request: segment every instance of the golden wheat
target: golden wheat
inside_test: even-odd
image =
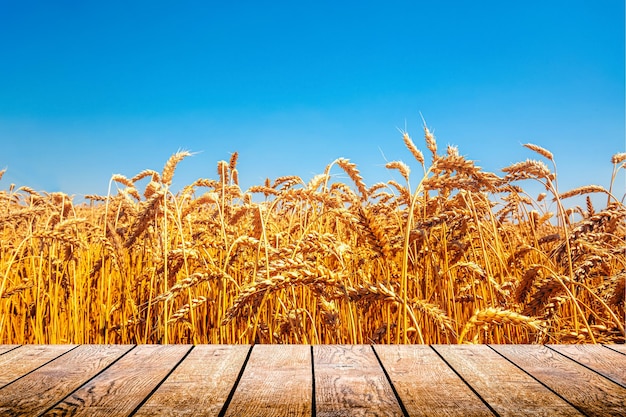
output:
[[[466,334],[474,328],[486,328],[493,325],[509,324],[515,326],[521,326],[526,327],[532,330],[537,331],[542,328],[542,322],[531,317],[526,316],[513,311],[498,308],[490,307],[483,310],[478,311],[470,318],[459,337],[459,343],[462,343]]]
[[[283,176],[243,190],[239,187],[238,152],[217,163],[216,178],[200,178],[175,193],[171,187],[177,165],[191,153],[177,152],[168,159],[160,173],[149,168],[134,175],[115,174],[109,181],[119,185],[108,196],[86,195],[86,203],[76,204],[67,194],[36,191],[26,185],[0,192],[0,343],[467,343],[538,343],[623,342],[626,212],[621,196],[613,195],[612,186],[626,154],[615,153],[609,189],[594,184],[559,193],[556,186],[556,167],[552,153],[536,144],[523,145],[554,164],[553,171],[542,161],[527,160],[504,168],[502,176],[485,171],[450,145],[440,156],[434,136],[424,123],[425,146],[433,155],[429,165],[406,132],[401,132],[404,144],[421,168],[415,189],[409,185],[411,166],[400,161],[388,162],[387,169],[399,171],[406,185],[392,180],[367,186],[356,164],[341,157],[306,182],[297,176]],[[525,179],[539,180],[547,190],[533,200],[522,188]],[[562,201],[577,196],[585,199],[584,207],[563,207]],[[592,193],[608,194],[605,207],[588,198]],[[351,180],[346,182],[329,172],[337,164]],[[557,204],[557,216],[547,210],[549,193]]]
[[[525,147],[534,151],[539,154],[543,156],[547,159],[551,161],[554,161],[554,157],[552,153],[546,149],[538,145],[537,145],[529,143],[522,145]]]

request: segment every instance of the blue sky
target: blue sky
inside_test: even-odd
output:
[[[420,112],[436,136],[441,150],[448,144],[458,145],[460,152],[493,173],[514,162],[539,157],[520,145],[531,141],[552,151],[557,159],[561,191],[587,184],[609,185],[612,154],[625,151],[624,1],[416,1],[354,2],[320,1],[144,2],[0,1],[0,168],[9,168],[0,182],[0,190],[13,184],[77,195],[106,193],[111,174],[120,173],[129,177],[146,168],[160,170],[170,155],[181,148],[198,153],[178,166],[173,187],[181,187],[199,178],[216,178],[216,163],[238,150],[240,178],[243,189],[283,175],[300,175],[306,182],[339,156],[356,162],[367,184],[402,177],[384,168],[385,161],[401,159],[413,167],[415,185],[420,168],[405,148],[397,128],[405,128],[426,154]],[[623,174],[617,186],[624,189]]]

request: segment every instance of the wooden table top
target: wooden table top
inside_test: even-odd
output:
[[[626,346],[620,345],[234,345],[0,345],[0,416],[72,415],[101,416],[384,416],[572,415],[626,416]]]

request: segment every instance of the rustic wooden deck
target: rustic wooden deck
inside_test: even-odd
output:
[[[189,346],[185,345],[0,345],[0,416],[74,415],[97,416],[152,416],[156,415],[197,416],[358,416],[547,415],[626,415],[626,347],[622,345],[437,345],[430,346],[340,345],[258,345],[254,346],[216,345]]]

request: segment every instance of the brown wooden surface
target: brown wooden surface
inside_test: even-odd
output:
[[[492,416],[493,414],[483,402],[465,383],[437,354],[430,346],[422,345],[379,345],[374,347],[409,415],[414,416]]]
[[[0,355],[1,355],[20,346],[21,345],[0,345]]]
[[[318,345],[313,347],[316,396],[316,416],[320,417],[341,416],[403,416],[402,411],[390,385],[371,347],[366,345]]]
[[[26,345],[18,348],[9,350],[0,356],[0,388],[20,377],[32,371],[63,354],[77,346],[75,345]]]
[[[46,415],[105,416],[128,416],[157,386],[180,361],[192,347],[184,345],[140,345],[133,349],[107,369],[72,393]]]
[[[0,416],[61,415],[108,416],[190,415],[207,416],[356,416],[546,415],[626,415],[626,352],[623,345],[408,345],[404,346],[368,345],[257,345],[253,346],[215,345],[30,345],[18,346],[0,345]]]
[[[545,346],[539,345],[522,346],[518,345],[494,345],[493,348],[565,399],[587,415],[624,416],[626,409],[626,389]]]
[[[459,373],[462,378],[501,416],[538,415],[548,416],[575,415],[582,415],[577,410],[537,381],[486,345],[437,345],[433,348],[439,352],[446,362]]]
[[[0,394],[0,416],[10,416],[38,415],[75,390],[120,356],[130,349],[130,346],[114,345],[81,345],[56,358],[52,361],[4,387]],[[29,345],[22,348],[29,348]]]
[[[311,416],[312,392],[311,347],[306,345],[283,345],[279,347],[270,345],[255,345],[248,362],[227,410],[226,416],[280,416],[307,417]]]
[[[549,348],[554,350],[608,378],[626,388],[626,355],[615,352],[600,345],[548,345]]]
[[[614,344],[610,344],[606,345],[603,345],[611,349],[621,353],[626,354],[626,345],[620,344],[622,345]]]
[[[239,345],[203,345],[195,347],[185,359],[139,410],[134,416],[217,416],[222,408],[234,385],[251,346]]]

